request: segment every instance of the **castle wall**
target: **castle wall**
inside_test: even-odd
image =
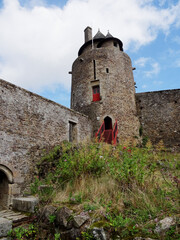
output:
[[[39,158],[42,149],[57,145],[64,140],[69,140],[69,129],[71,123],[71,131],[74,127],[73,133],[71,133],[71,137],[77,142],[81,142],[91,137],[91,123],[87,116],[84,115],[69,109],[61,105],[25,90],[3,80],[0,80],[0,169],[5,173],[5,168],[12,173],[14,183],[11,190],[13,195],[19,194],[22,187],[22,190],[31,179],[31,173],[35,171],[34,165]]]
[[[152,143],[156,144],[162,139],[166,147],[176,147],[174,146],[180,147],[180,88],[175,90],[169,90],[153,92],[137,93],[136,98],[137,107],[139,118],[143,131],[143,136],[148,136]]]

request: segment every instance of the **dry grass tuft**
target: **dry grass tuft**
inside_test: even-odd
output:
[[[118,184],[117,183],[114,179],[110,179],[109,176],[104,175],[103,177],[97,178],[90,176],[83,176],[79,179],[76,180],[73,184],[67,183],[67,184],[63,189],[59,189],[55,196],[53,200],[55,202],[62,202],[66,203],[70,201],[74,198],[74,202],[80,204],[80,208],[83,208],[84,204],[88,203],[90,205],[94,205],[97,207],[97,211],[102,211],[103,213],[104,209],[101,205],[105,205],[109,202],[111,202],[111,206],[115,208],[119,211],[123,211],[122,210],[124,206]],[[80,200],[76,200],[76,196],[81,196]],[[83,204],[81,204],[82,200]]]

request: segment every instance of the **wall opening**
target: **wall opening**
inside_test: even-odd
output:
[[[100,89],[99,85],[94,86],[92,87],[93,93],[93,102],[100,101]]]
[[[96,62],[97,61],[93,60],[93,64],[94,74],[94,79],[96,79]]]
[[[118,46],[117,42],[112,43],[114,44],[114,47],[117,47]]]
[[[9,193],[9,181],[7,176],[1,169],[0,171],[0,210],[7,209],[8,205]]]
[[[109,130],[112,129],[112,119],[108,116],[104,118],[105,128],[105,130]]]
[[[106,73],[109,73],[109,68],[106,68]]]
[[[69,142],[77,142],[77,124],[75,122],[69,121]]]

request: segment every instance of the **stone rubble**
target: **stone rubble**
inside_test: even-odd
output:
[[[172,226],[176,224],[176,222],[174,218],[172,217],[167,217],[163,219],[156,224],[155,233],[160,233],[165,232]]]
[[[0,239],[2,237],[6,237],[8,233],[12,228],[12,221],[5,218],[0,217]]]

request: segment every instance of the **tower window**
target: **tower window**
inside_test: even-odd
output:
[[[117,47],[117,42],[114,42],[114,46]]]
[[[96,79],[96,62],[97,61],[93,60],[93,64],[94,72],[94,79]]]
[[[109,68],[106,68],[106,73],[109,73]]]
[[[98,84],[97,86],[95,86],[92,88],[93,92],[93,102],[100,101],[100,88]]]

